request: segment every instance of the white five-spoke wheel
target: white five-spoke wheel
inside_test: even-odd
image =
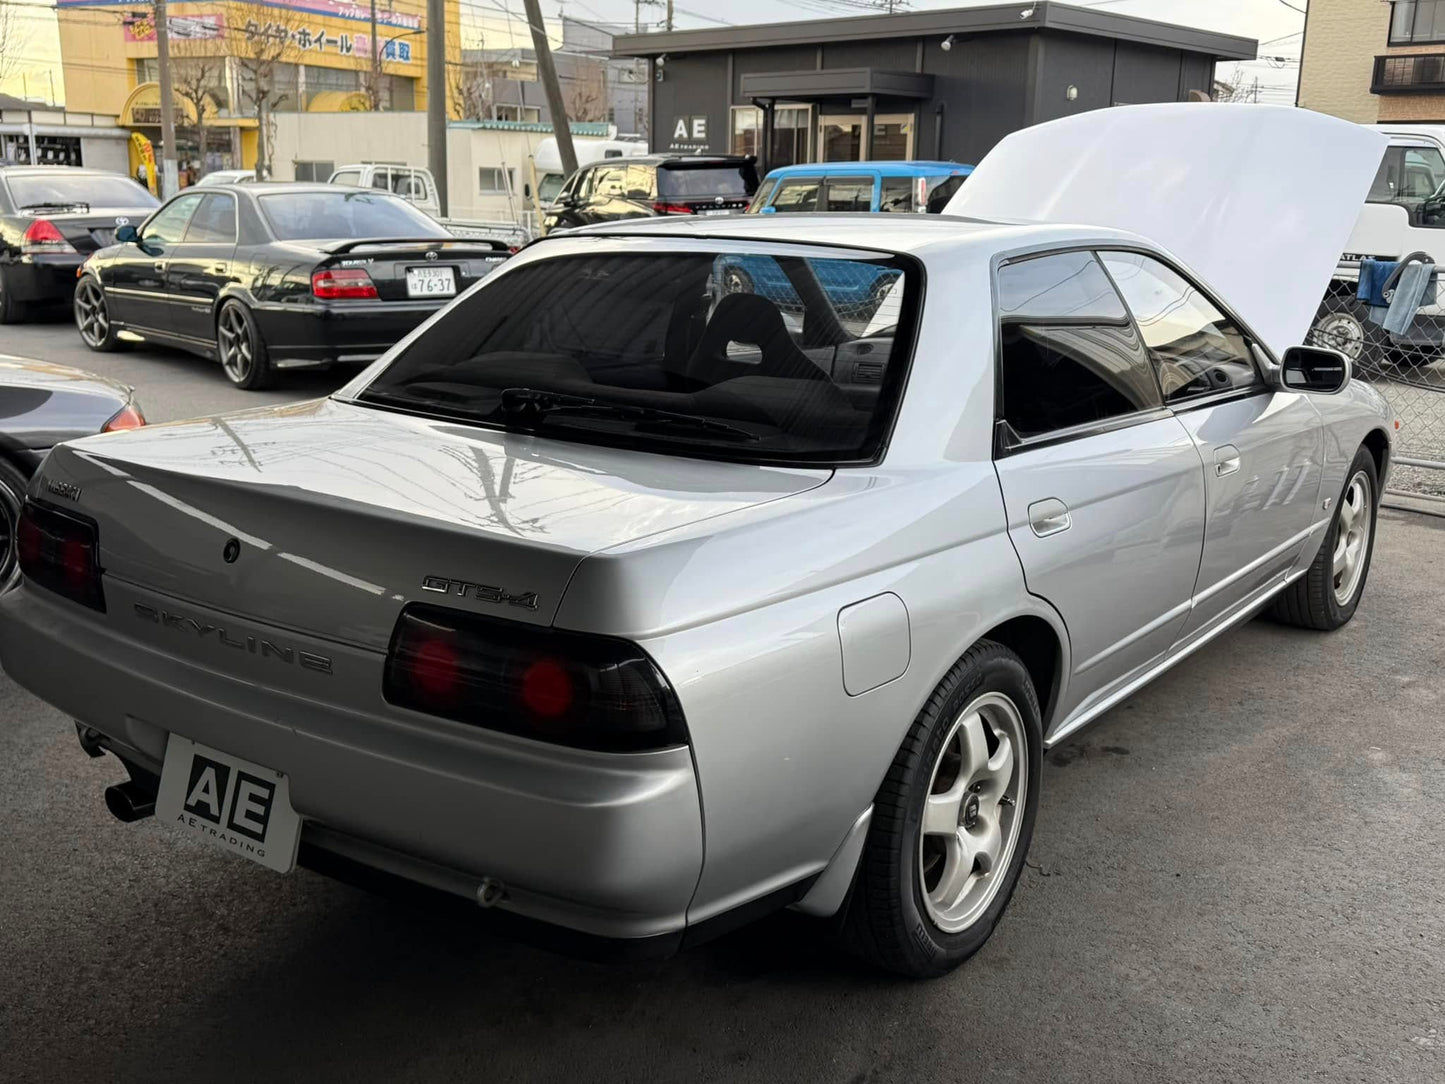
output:
[[[1021,823],[1021,801],[1026,798],[1026,738],[1019,710],[1009,697],[992,691],[971,702],[957,718],[935,761],[919,837],[918,873],[926,909],[935,926],[949,934],[968,928],[991,903],[1002,881],[996,874],[1009,863],[1018,840]]]
[[[1378,467],[1369,447],[1360,447],[1345,475],[1345,482],[1328,529],[1308,571],[1278,595],[1272,613],[1277,619],[1297,626],[1325,631],[1338,629],[1352,618],[1362,597],[1372,555],[1378,496]]]
[[[1338,519],[1339,525],[1332,557],[1332,587],[1337,603],[1343,607],[1351,603],[1364,577],[1372,534],[1375,505],[1372,480],[1366,471],[1361,470],[1354,474],[1347,485],[1340,506]]]
[[[997,925],[1021,873],[1037,811],[1042,752],[1042,719],[1032,676],[1019,655],[1000,643],[981,639],[952,666],[913,721],[875,797],[869,833],[841,930],[853,951],[890,970],[916,978],[946,974],[982,946]]]

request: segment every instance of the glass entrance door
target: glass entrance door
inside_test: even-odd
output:
[[[864,116],[845,114],[841,115],[823,115],[819,116],[818,139],[818,160],[825,162],[861,160]]]
[[[858,161],[863,159],[865,152],[863,135],[867,117],[860,114],[827,114],[819,116],[818,131],[818,160],[825,162]],[[907,160],[913,157],[915,121],[913,114],[877,114],[874,118],[872,137],[866,150],[868,160],[881,161]]]

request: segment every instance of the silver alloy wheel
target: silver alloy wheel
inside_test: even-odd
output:
[[[101,348],[109,334],[110,326],[107,303],[102,289],[93,279],[87,278],[82,281],[75,300],[75,313],[76,323],[84,342],[91,348]]]
[[[1374,506],[1372,484],[1365,471],[1358,471],[1351,479],[1345,491],[1339,511],[1339,525],[1332,563],[1332,581],[1336,602],[1342,607],[1347,606],[1355,595],[1363,578],[1373,525]]]
[[[1363,351],[1365,343],[1365,329],[1361,322],[1350,312],[1335,312],[1322,317],[1315,325],[1313,339],[1319,345],[1338,350],[1343,353],[1353,362],[1358,361]]]
[[[218,325],[218,344],[223,368],[230,379],[238,385],[248,378],[254,365],[254,347],[249,329],[244,315],[236,305],[232,304],[222,310]]]
[[[23,494],[15,492],[6,484],[4,477],[0,475],[0,590],[8,589],[18,576],[17,530]]]
[[[977,697],[958,714],[934,764],[919,835],[918,877],[925,907],[932,922],[945,933],[959,933],[977,921],[998,893],[1019,838],[1026,800],[1028,754],[1026,733],[1020,712],[1012,700],[1002,693],[990,692]]]

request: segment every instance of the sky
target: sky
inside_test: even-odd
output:
[[[1247,86],[1258,80],[1260,101],[1278,104],[1293,103],[1306,0],[1071,0],[1076,5],[1096,8],[1259,39],[1261,56],[1273,58],[1240,65],[1238,75]],[[887,4],[889,0],[726,0],[674,0],[675,27],[689,28],[827,18],[867,13]],[[0,87],[0,91],[19,95],[26,89],[35,98],[49,98],[52,73],[58,69],[58,51],[51,0],[0,0],[27,30],[22,68]],[[638,18],[650,29],[659,29],[666,12],[664,0],[541,0],[544,17],[551,18],[561,12],[590,21],[632,25]],[[525,31],[522,0],[461,0],[463,11],[478,19],[487,17],[489,45],[503,34],[522,35]],[[895,0],[905,11],[979,6],[1000,0]],[[1217,70],[1218,79],[1234,82],[1236,66],[1225,61]],[[1017,0],[1022,11],[1031,0]]]

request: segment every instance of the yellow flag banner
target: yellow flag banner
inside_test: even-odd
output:
[[[130,137],[144,169],[146,186],[153,194],[157,194],[156,171],[155,159],[152,143],[147,137],[134,131]],[[137,180],[142,180],[138,175]]]

